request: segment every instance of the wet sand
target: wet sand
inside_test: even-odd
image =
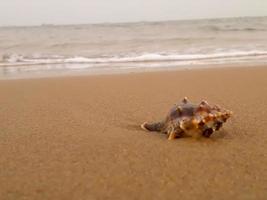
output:
[[[17,80],[0,80],[0,199],[57,199],[175,199],[267,199],[267,134],[266,130],[267,116],[267,68],[234,68],[142,73],[123,75],[110,75]],[[172,105],[185,96],[195,103],[205,99],[212,103],[216,103],[234,112],[234,117],[229,120],[221,130],[208,139],[199,139],[185,138],[168,141],[165,135],[144,132],[138,127],[142,122],[162,119]]]

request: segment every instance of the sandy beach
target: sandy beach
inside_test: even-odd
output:
[[[165,72],[135,73],[124,75],[107,75],[16,80],[0,80],[0,199],[7,200],[16,199],[49,200],[70,199],[76,200],[87,199],[228,199],[267,199],[267,135],[266,131],[267,115],[267,67],[256,67],[242,68],[229,68],[192,70]],[[168,141],[166,135],[149,133],[141,130],[139,126],[142,122],[161,120],[173,105],[185,96],[196,103],[203,99],[222,106],[234,112],[234,116],[225,125],[222,130],[214,134],[208,139],[185,138]]]

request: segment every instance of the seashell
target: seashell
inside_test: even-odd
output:
[[[175,105],[169,112],[163,121],[152,123],[145,122],[141,126],[141,128],[147,131],[154,131],[163,133],[167,134],[169,140],[173,139],[177,137],[186,136],[201,135],[204,137],[210,137],[214,132],[219,130],[227,120],[229,118],[233,115],[233,112],[225,109],[223,109],[216,105],[212,105],[208,104],[208,102],[204,100],[199,103],[201,104],[194,104],[190,103],[187,97],[184,97],[181,104]]]

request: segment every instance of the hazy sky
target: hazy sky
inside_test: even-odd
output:
[[[38,25],[43,23],[54,24],[65,24],[88,23],[117,22],[142,21],[173,20],[180,19],[205,18],[234,17],[241,16],[267,16],[267,0],[0,0],[0,26],[7,25]]]

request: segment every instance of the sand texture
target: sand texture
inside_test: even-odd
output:
[[[52,200],[119,199],[241,199],[266,199],[267,191],[267,68],[249,68],[215,69],[146,73],[123,75],[113,75],[17,80],[0,80],[0,199],[7,200],[12,199]],[[185,138],[168,141],[165,135],[142,131],[138,125],[145,121],[156,121],[162,119],[173,104],[185,96],[194,102],[204,99],[211,103],[216,103],[234,112],[234,116],[224,126],[222,130],[216,133],[210,138],[197,140],[190,138]]]

